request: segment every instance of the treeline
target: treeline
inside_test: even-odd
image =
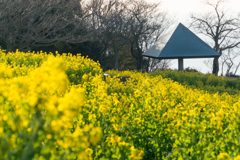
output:
[[[151,3],[144,0],[90,0],[86,1],[78,0],[2,0],[0,3],[0,47],[9,51],[14,51],[18,49],[21,51],[36,51],[53,52],[58,51],[60,54],[69,52],[75,54],[79,53],[92,59],[99,62],[104,69],[117,69],[121,70],[128,69],[144,69],[148,71],[151,66],[156,68],[157,63],[149,59],[142,59],[142,53],[150,47],[164,35],[171,23],[166,13],[162,12],[160,7],[160,3]]]

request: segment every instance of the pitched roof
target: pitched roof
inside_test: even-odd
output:
[[[158,42],[148,50],[142,54],[144,56],[161,59],[167,59],[188,58],[198,58],[217,57],[221,55],[218,53],[203,41],[187,28],[183,25],[180,23],[173,33],[170,37],[166,37],[160,41]]]

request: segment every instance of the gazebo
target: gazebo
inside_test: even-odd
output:
[[[160,59],[178,59],[178,69],[179,71],[183,70],[183,59],[188,58],[209,58],[218,57],[221,55],[218,53],[198,37],[181,23],[179,23],[179,24],[172,34],[169,35],[171,36],[167,36],[150,48],[150,49],[143,53],[143,56]]]

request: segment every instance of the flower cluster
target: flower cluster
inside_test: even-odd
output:
[[[0,67],[0,159],[77,159],[81,160],[90,159],[200,159],[239,159],[240,153],[240,118],[240,101],[238,93],[233,96],[226,93],[219,94],[191,88],[169,79],[165,79],[161,76],[148,73],[142,73],[131,71],[120,72],[116,71],[107,71],[112,77],[103,78],[102,71],[99,64],[81,56],[44,54],[45,53],[25,53],[19,52],[6,54],[0,51],[2,57]],[[116,76],[132,76],[123,83]]]
[[[78,114],[83,112],[82,106],[83,106],[85,99],[85,89],[76,85],[72,85],[67,74],[67,66],[66,59],[61,56],[48,55],[39,67],[29,65],[26,74],[17,74],[21,72],[15,72],[22,67],[14,67],[10,64],[0,63],[0,127],[0,136],[1,140],[0,147],[0,159],[60,159],[65,156],[65,159],[74,159],[77,157],[81,159],[85,159],[92,156],[90,146],[96,146],[101,141],[102,135],[102,130],[99,126],[90,125],[80,126],[73,120],[77,118]],[[20,55],[16,54],[17,55],[5,55],[10,57],[13,59]],[[33,54],[33,57],[28,57],[34,59],[36,55]],[[23,57],[27,55],[22,55]]]

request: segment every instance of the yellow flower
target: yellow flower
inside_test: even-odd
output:
[[[93,150],[90,148],[88,148],[84,151],[88,153],[88,155],[92,155],[93,154]]]
[[[82,77],[82,79],[87,80],[88,79],[88,75],[84,74]]]
[[[134,118],[134,121],[138,122],[136,123],[139,124],[141,123],[141,119],[139,118]]]
[[[229,154],[225,153],[220,153],[217,158],[217,160],[231,160],[231,156],[230,158]]]
[[[8,116],[7,115],[3,115],[3,120],[6,121],[8,120]]]
[[[133,145],[130,149],[131,151],[131,159],[141,160],[143,158],[144,152],[141,150],[135,149]]]
[[[47,134],[47,138],[50,139],[52,139],[52,135],[51,134]]]
[[[119,145],[122,146],[128,146],[129,144],[130,143],[123,142],[119,142]]]
[[[61,131],[62,125],[61,127],[61,123],[58,122],[60,121],[54,120],[51,122],[52,129],[56,132],[57,132]]]
[[[101,140],[103,135],[102,130],[100,127],[97,127],[93,128],[90,132],[90,142],[94,145],[95,145]]]
[[[240,156],[238,156],[233,159],[235,160],[240,160]]]

